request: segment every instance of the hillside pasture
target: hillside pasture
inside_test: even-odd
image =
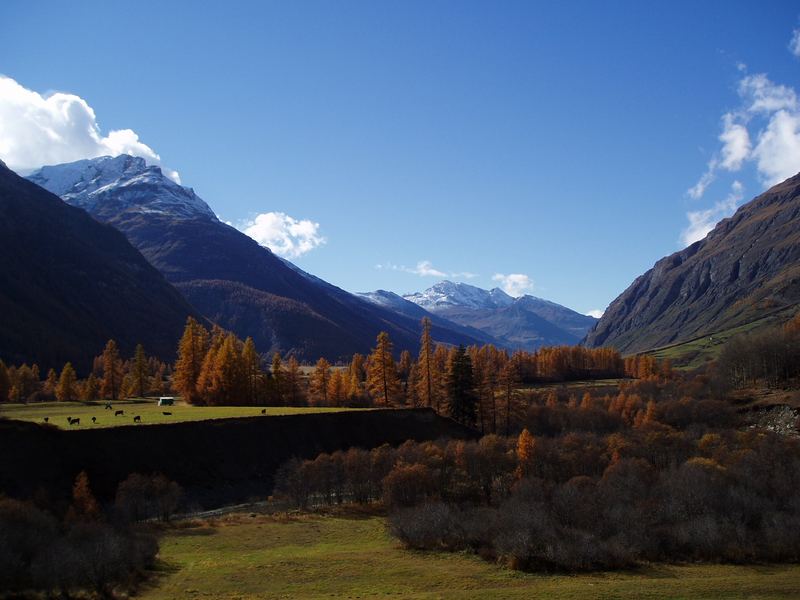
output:
[[[141,425],[148,425],[217,419],[305,414],[365,409],[309,407],[214,406],[210,407],[194,406],[179,402],[172,406],[157,406],[157,399],[135,399],[111,402],[112,410],[105,409],[105,401],[89,402],[53,402],[22,404],[16,403],[0,403],[0,418],[5,418],[40,423],[47,417],[50,425],[69,430],[114,427],[134,424],[134,416],[141,416]],[[68,423],[67,417],[80,418],[80,424],[72,425]],[[124,410],[124,415],[114,416],[117,410]],[[96,417],[96,423],[92,423],[92,417]],[[262,415],[262,410],[266,410],[266,415]]]

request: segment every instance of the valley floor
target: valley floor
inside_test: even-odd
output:
[[[578,575],[547,575],[525,574],[490,564],[472,555],[406,551],[386,533],[384,518],[368,514],[279,516],[239,513],[209,522],[180,523],[167,530],[162,540],[159,573],[140,597],[146,600],[205,598],[245,600],[275,598],[355,598],[468,599],[515,598],[538,599],[596,598],[611,599],[787,599],[800,597],[800,566],[658,565],[627,572]]]

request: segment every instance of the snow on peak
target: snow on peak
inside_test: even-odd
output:
[[[402,297],[393,292],[380,289],[372,292],[356,292],[356,295],[375,304],[386,307],[395,307],[404,302]]]
[[[426,309],[434,311],[439,308],[456,307],[464,307],[480,309],[484,308],[489,309],[501,308],[512,304],[515,300],[499,288],[487,290],[463,283],[444,280],[424,291],[404,296],[404,298]]]
[[[162,173],[161,168],[154,165],[148,166],[143,158],[123,154],[115,157],[106,156],[63,164],[43,167],[26,178],[57,195],[70,204],[83,208],[92,214],[110,216],[106,213],[136,212],[161,214],[179,218],[205,217],[216,220],[216,216],[209,206],[189,188],[180,185]]]

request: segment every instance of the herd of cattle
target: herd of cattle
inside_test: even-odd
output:
[[[119,409],[115,411],[111,403],[106,403],[104,408],[107,410],[114,410],[114,416],[125,416],[124,410]],[[69,426],[80,425],[80,418],[74,418],[70,416],[66,416]],[[133,417],[133,423],[141,423],[142,421],[140,414]],[[171,416],[173,412],[167,411],[162,411],[162,415],[167,416]],[[97,424],[97,417],[93,416],[91,420],[93,424]],[[45,423],[49,423],[49,417],[42,418]]]

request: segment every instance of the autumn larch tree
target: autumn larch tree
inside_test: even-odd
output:
[[[285,373],[285,396],[289,405],[294,406],[302,405],[305,401],[302,384],[302,376],[299,364],[297,360],[294,356],[290,356]]]
[[[459,346],[450,356],[447,371],[447,396],[449,413],[451,418],[458,422],[471,427],[475,426],[476,420],[476,408],[477,402],[474,383],[471,359],[463,346]]]
[[[76,385],[77,381],[77,377],[75,371],[70,362],[67,362],[63,367],[55,392],[57,400],[63,402],[67,402],[75,400],[77,396],[77,389]]]
[[[67,521],[89,521],[96,520],[101,516],[100,507],[91,489],[88,476],[85,471],[81,471],[76,478],[73,486],[72,495],[72,503],[69,509],[66,517]]]
[[[200,400],[197,386],[203,364],[208,348],[208,331],[193,318],[189,317],[186,324],[183,335],[179,343],[178,352],[178,357],[173,375],[173,388],[187,403],[195,403]]]
[[[436,367],[434,356],[435,349],[433,343],[430,332],[431,326],[431,322],[429,317],[422,318],[422,332],[420,350],[417,365],[418,376],[417,389],[417,395],[422,406],[433,407],[438,405],[435,399],[438,386]]]
[[[374,399],[379,399],[386,406],[394,403],[400,393],[400,382],[397,374],[396,365],[392,354],[393,350],[393,345],[387,332],[381,332],[377,338],[377,344],[370,356],[368,362],[367,385],[368,391]]]
[[[50,396],[55,394],[56,387],[58,383],[58,375],[53,368],[49,369],[47,377],[44,383],[43,389],[44,393]]]
[[[119,396],[123,376],[122,367],[122,363],[119,357],[119,353],[116,342],[112,339],[107,343],[102,356],[103,368],[103,379],[101,389],[101,396],[108,399],[116,400]]]
[[[242,350],[241,359],[244,372],[244,383],[249,405],[255,405],[257,402],[261,385],[262,375],[260,364],[260,358],[257,352],[253,339],[249,336],[245,342]]]
[[[99,385],[93,371],[85,381],[82,387],[82,400],[87,401],[93,401],[98,399],[99,395]]]
[[[229,405],[246,403],[245,392],[245,375],[239,348],[240,343],[232,333],[225,336],[219,348],[214,354],[213,364],[209,370],[209,374],[202,373],[207,385],[204,391],[206,395],[205,401],[209,404],[216,405]],[[209,351],[209,356],[212,352],[214,343],[212,339],[212,350]]]
[[[318,406],[329,406],[328,395],[328,389],[331,376],[331,364],[324,358],[320,358],[316,364],[315,369],[311,376],[309,390],[311,403]]]
[[[532,474],[535,455],[535,440],[526,427],[520,434],[518,438],[516,451],[517,457],[517,464],[516,475],[519,480]]]
[[[514,355],[506,360],[501,370],[499,382],[504,405],[505,405],[505,435],[510,435],[511,416],[514,411],[516,403],[517,391],[520,381],[519,362]]]
[[[340,407],[344,405],[348,397],[347,390],[347,377],[344,370],[336,368],[331,374],[328,384],[328,394],[327,394],[330,405]]]
[[[407,350],[403,350],[400,355],[400,359],[398,365],[398,375],[402,384],[402,389],[403,397],[406,403],[410,405],[409,382],[409,377],[412,364],[412,360],[410,352]]]

